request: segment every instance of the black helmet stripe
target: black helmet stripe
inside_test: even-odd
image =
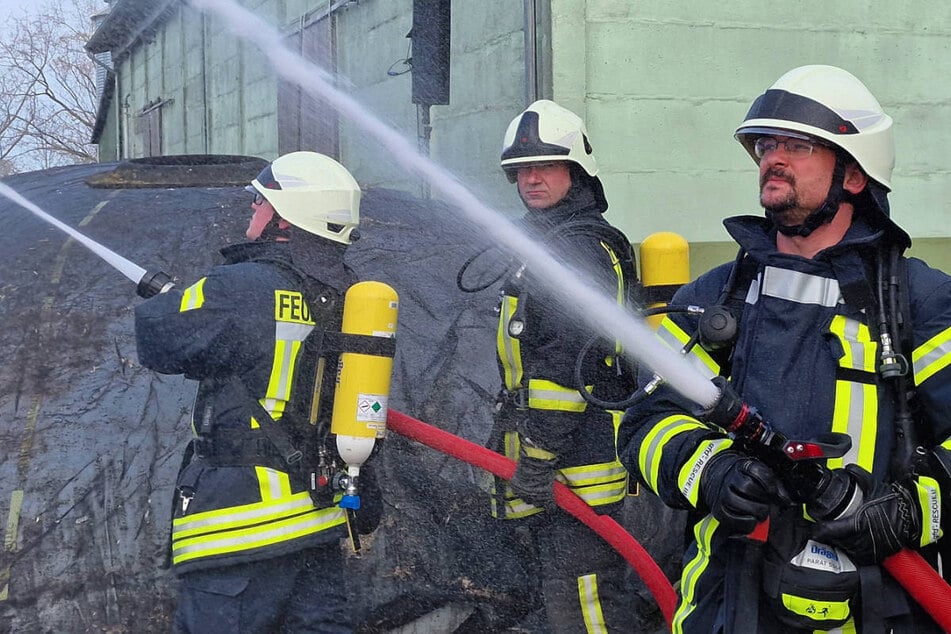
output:
[[[773,119],[793,122],[812,126],[837,135],[850,134],[858,134],[859,130],[849,121],[841,117],[826,106],[812,99],[783,90],[775,89],[770,89],[754,101],[744,121],[756,119]]]
[[[281,190],[282,188],[280,184],[276,180],[273,175],[271,164],[268,164],[258,175],[256,179],[261,185],[264,188],[274,190]]]
[[[512,144],[503,151],[501,160],[504,161],[516,158],[553,155],[557,156],[561,155],[568,156],[571,148],[542,142],[539,135],[539,116],[537,112],[531,111],[525,111],[520,121]]]

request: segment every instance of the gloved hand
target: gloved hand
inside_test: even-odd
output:
[[[897,483],[886,484],[873,479],[869,472],[856,465],[849,465],[844,468],[855,478],[864,495],[864,500],[855,513],[841,519],[818,524],[813,536],[815,540],[842,548],[858,565],[876,564],[905,547],[916,547],[920,545],[922,533],[922,512],[909,486],[914,487],[913,482],[908,485]]]
[[[522,437],[520,444],[519,459],[516,465],[516,469],[509,483],[516,495],[531,504],[550,510],[558,508],[554,498],[554,485],[556,470],[557,455],[553,453],[536,446],[528,438]]]
[[[747,534],[768,517],[772,505],[789,504],[788,495],[777,475],[763,462],[736,451],[726,450],[715,455],[703,469],[700,481],[700,497],[714,517],[729,531],[735,534]]]

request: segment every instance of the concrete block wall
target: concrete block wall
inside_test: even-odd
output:
[[[918,241],[913,252],[951,263],[936,247],[951,231],[947,201],[951,192],[951,180],[943,159],[951,134],[951,85],[934,79],[951,63],[951,5],[918,1],[857,0],[838,3],[810,0],[799,3],[794,15],[762,10],[753,2],[712,3],[700,1],[552,0],[555,79],[555,95],[567,105],[583,100],[588,126],[603,169],[603,179],[612,206],[611,219],[625,229],[635,243],[653,231],[673,230],[687,237],[698,260],[707,260],[708,251],[722,258],[728,238],[720,223],[722,217],[743,213],[759,214],[755,165],[731,136],[754,98],[786,71],[802,64],[821,63],[842,66],[864,81],[895,120],[897,159],[891,198],[894,216]],[[564,46],[583,38],[583,70],[579,69]]]

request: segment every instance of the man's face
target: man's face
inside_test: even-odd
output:
[[[836,156],[832,149],[817,143],[777,135],[762,137],[757,141],[757,146],[769,148],[760,157],[760,202],[765,209],[776,214],[777,221],[786,226],[795,226],[801,224],[809,214],[823,203],[829,192]],[[805,148],[811,145],[811,152]]]
[[[570,171],[566,162],[561,161],[530,163],[518,167],[516,180],[519,193],[527,206],[532,209],[546,209],[560,202],[565,197],[571,186],[571,180]]]
[[[275,211],[271,203],[258,193],[255,196],[251,204],[253,212],[246,234],[247,239],[254,241],[259,239],[268,225],[275,216]],[[278,222],[278,228],[284,230],[289,229],[289,225],[282,217]],[[287,238],[277,237],[276,241],[283,241]]]

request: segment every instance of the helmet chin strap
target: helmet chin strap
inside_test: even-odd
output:
[[[276,241],[290,241],[290,235],[289,227],[282,226],[282,218],[275,213],[265,226],[258,240],[259,241],[275,242]]]
[[[836,161],[833,171],[829,193],[823,203],[815,210],[809,214],[801,224],[792,226],[784,225],[778,222],[777,213],[766,209],[766,214],[778,231],[787,236],[798,236],[807,237],[816,229],[822,225],[831,222],[839,208],[840,203],[847,199],[849,195],[844,188],[844,181],[846,162],[841,153],[836,153]]]

